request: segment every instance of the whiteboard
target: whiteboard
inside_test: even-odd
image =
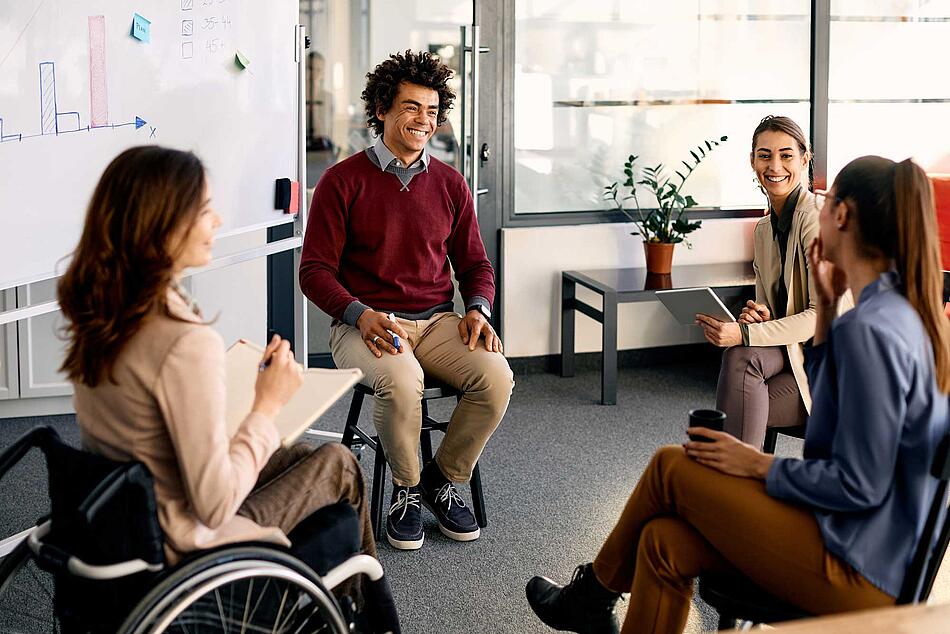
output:
[[[76,248],[88,201],[105,166],[126,147],[155,144],[196,152],[207,168],[213,206],[223,218],[222,234],[231,234],[286,221],[288,217],[273,207],[276,178],[297,179],[298,137],[298,69],[295,50],[298,0],[0,0],[0,289],[63,273],[62,259]],[[148,43],[132,36],[135,13],[149,21]],[[249,63],[244,70],[234,60],[238,50]]]

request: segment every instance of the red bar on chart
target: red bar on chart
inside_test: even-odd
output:
[[[104,16],[88,16],[89,58],[90,122],[90,126],[95,127],[107,125],[108,121],[108,107],[105,50],[106,41],[105,22]]]

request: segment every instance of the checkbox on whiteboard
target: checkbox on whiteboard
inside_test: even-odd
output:
[[[182,44],[181,53],[182,59],[191,59],[193,56],[193,42],[184,42]]]
[[[193,0],[181,0],[181,10],[192,10],[193,6]]]
[[[182,36],[193,36],[193,20],[182,20],[182,24],[181,33]]]

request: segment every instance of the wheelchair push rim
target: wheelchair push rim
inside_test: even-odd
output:
[[[119,631],[123,634],[155,634],[168,631],[235,632],[272,632],[289,634],[346,633],[350,631],[342,616],[335,600],[311,571],[302,569],[298,561],[275,551],[264,554],[261,549],[250,548],[227,554],[230,560],[221,562],[222,553],[207,555],[179,569],[154,588],[131,614]],[[262,617],[257,611],[265,597],[270,601]]]

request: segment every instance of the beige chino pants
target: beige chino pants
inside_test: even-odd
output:
[[[376,358],[362,339],[359,329],[338,322],[331,328],[330,349],[336,365],[341,368],[360,368],[364,374],[363,382],[374,390],[375,398],[373,421],[392,470],[394,482],[402,487],[418,485],[420,474],[418,451],[422,416],[421,401],[426,376],[442,382],[462,392],[462,398],[454,412],[435,458],[444,475],[454,482],[467,482],[480,455],[505,413],[513,387],[513,374],[503,354],[485,351],[483,340],[473,352],[461,340],[458,329],[461,315],[446,312],[436,314],[429,320],[397,320],[408,335],[408,341],[402,342],[403,352],[397,356],[384,352],[381,358]]]

